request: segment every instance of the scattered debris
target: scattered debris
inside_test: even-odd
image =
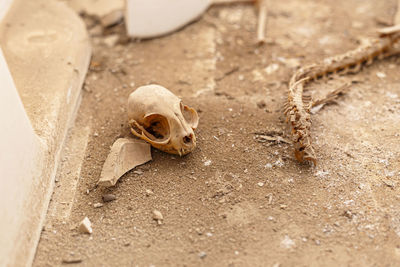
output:
[[[101,203],[96,203],[92,206],[94,206],[94,208],[98,208],[103,207],[103,204]]]
[[[106,46],[110,47],[110,48],[115,46],[118,42],[119,38],[119,35],[117,34],[114,34],[107,36],[103,38],[103,41]]]
[[[279,69],[279,65],[275,63],[268,65],[264,70],[266,73],[267,74],[269,75],[275,72]]]
[[[153,210],[153,214],[152,218],[157,221],[158,225],[164,224],[163,223],[163,216],[161,212],[157,210]]]
[[[146,194],[145,192],[146,196],[148,196],[155,194],[154,193],[152,190],[148,189],[146,189]]]
[[[278,60],[283,63],[288,67],[293,69],[298,67],[302,64],[301,63],[299,58],[291,58],[287,59],[283,57],[279,57]]]
[[[145,163],[151,160],[151,153],[150,146],[146,143],[140,140],[123,138],[120,138],[115,141],[107,158],[103,166],[98,185],[106,187],[114,186],[120,177],[133,168],[137,166]]]
[[[257,142],[262,143],[270,142],[271,144],[269,145],[276,145],[282,143],[290,144],[290,141],[282,137],[283,134],[279,132],[271,131],[272,132],[260,133],[255,133],[255,137],[254,138]]]
[[[172,154],[177,154],[181,156],[189,153],[195,149],[196,145],[196,138],[194,132],[198,125],[199,117],[197,113],[194,109],[182,104],[182,101],[169,90],[159,85],[152,84],[140,87],[130,94],[128,101],[128,111],[129,123],[131,127],[131,132],[136,136],[146,141],[156,148],[165,152]]]
[[[252,72],[253,77],[252,81],[255,82],[261,81],[265,81],[264,77],[260,71],[256,69],[255,68]]]
[[[294,241],[287,235],[286,234],[284,238],[281,242],[281,247],[288,249],[289,249],[295,246],[295,241]]]
[[[102,26],[105,28],[114,26],[122,22],[123,18],[123,11],[121,10],[115,10],[101,17],[100,21]]]
[[[376,73],[377,77],[382,78],[380,79],[386,78],[386,74],[382,72],[378,72]]]
[[[220,77],[215,78],[215,81],[220,81],[224,79],[226,77],[238,71],[239,71],[240,68],[237,66],[234,67],[230,70],[226,72]]]
[[[70,259],[64,259],[62,260],[62,264],[75,264],[82,263],[83,260],[79,258],[74,259],[72,258]]]
[[[78,231],[83,233],[92,234],[93,230],[92,229],[91,223],[88,217],[85,217],[80,223],[78,227]]]
[[[261,100],[256,103],[256,104],[258,108],[262,109],[266,107],[266,104],[264,100]]]
[[[387,179],[383,179],[382,182],[388,187],[393,189],[396,185],[393,181]]]
[[[116,196],[113,194],[104,194],[102,197],[103,202],[110,202],[116,200]]]
[[[354,215],[350,210],[347,210],[343,212],[342,216],[346,217],[351,220],[352,219]]]
[[[206,252],[202,251],[201,252],[200,251],[198,255],[200,259],[202,259],[206,258],[207,255]]]

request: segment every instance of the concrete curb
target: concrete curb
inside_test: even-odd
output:
[[[0,165],[0,184],[5,184],[1,197],[4,201],[0,208],[0,213],[3,217],[0,230],[0,266],[28,266],[32,263],[52,192],[61,150],[65,141],[68,129],[74,119],[81,95],[81,88],[90,62],[91,48],[85,26],[79,17],[63,3],[56,1],[41,0],[31,1],[15,0],[0,26],[0,44],[27,116],[26,123],[32,131],[24,130],[17,125],[1,136],[10,137],[9,140],[0,139],[0,146],[8,147],[9,151],[1,151],[13,156],[8,162],[14,162],[26,159],[19,165]],[[0,107],[0,122],[7,121],[11,124],[8,112]],[[27,139],[34,140],[30,144],[33,150],[21,145]],[[15,94],[14,100],[18,103],[18,95]],[[20,117],[24,116],[22,111]]]

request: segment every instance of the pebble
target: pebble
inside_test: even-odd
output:
[[[148,196],[155,194],[154,193],[152,190],[148,189],[147,188],[145,193],[147,197]]]
[[[377,77],[378,77],[382,79],[386,77],[386,74],[382,72],[378,72],[376,73]]]
[[[103,206],[103,204],[101,203],[96,203],[92,206],[94,206],[94,208],[99,208]]]
[[[260,187],[264,186],[264,183],[263,182],[259,182],[256,184]]]
[[[206,252],[203,251],[198,254],[198,255],[200,259],[204,259],[207,255]]]
[[[109,47],[114,47],[117,43],[119,39],[119,36],[116,34],[112,34],[114,35],[110,35],[104,38],[103,41],[104,44]]]
[[[78,228],[78,232],[79,231],[83,233],[85,233],[92,234],[93,230],[92,231],[91,223],[88,217],[85,217],[80,223]]]
[[[122,22],[123,18],[123,11],[121,10],[115,10],[103,16],[100,20],[101,23],[103,27],[110,27]]]
[[[263,70],[269,75],[273,73],[279,69],[279,65],[275,63],[273,64],[272,64],[268,66]]]
[[[163,222],[163,216],[161,212],[157,210],[153,210],[153,214],[152,218],[157,221],[158,225],[161,225]]]
[[[116,196],[113,194],[104,194],[102,197],[103,202],[110,202],[116,200]]]
[[[63,259],[62,262],[64,264],[77,264],[82,262],[82,259],[76,258],[78,259]]]
[[[208,160],[204,162],[204,166],[210,166],[212,162],[211,160]]]

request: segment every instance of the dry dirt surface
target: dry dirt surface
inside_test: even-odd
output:
[[[353,82],[349,92],[313,116],[312,134],[318,161],[318,166],[300,165],[294,158],[292,145],[283,141],[291,138],[281,109],[287,97],[287,83],[295,68],[356,48],[361,38],[375,35],[375,29],[391,22],[396,10],[396,1],[356,0],[290,0],[286,1],[270,1],[266,45],[255,45],[256,13],[252,5],[237,5],[211,8],[202,18],[172,35],[152,40],[127,42],[121,25],[100,32],[94,19],[85,18],[93,40],[93,56],[74,130],[90,129],[81,172],[73,203],[51,203],[51,205],[73,205],[70,214],[63,219],[48,215],[33,266],[55,266],[65,264],[90,266],[400,266],[400,57],[394,57],[375,63],[358,74],[332,78],[309,84],[317,97],[347,82]],[[200,124],[196,131],[198,146],[194,152],[181,158],[152,149],[152,161],[124,175],[114,188],[106,190],[95,187],[110,147],[118,137],[130,136],[126,108],[127,97],[136,87],[154,82],[167,87],[200,113]],[[75,227],[86,215],[93,224],[93,235],[79,233]],[[277,143],[257,138],[257,133],[277,137],[284,142]],[[152,219],[154,209],[160,211],[164,218],[162,226]],[[101,196],[106,193],[115,194],[116,200],[103,204]],[[69,162],[69,151],[64,151],[63,162]],[[102,203],[102,207],[94,208],[95,203]],[[59,183],[65,178],[57,176]]]

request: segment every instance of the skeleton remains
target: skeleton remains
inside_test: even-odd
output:
[[[130,94],[128,101],[128,115],[132,133],[136,136],[146,141],[156,148],[165,152],[173,154],[177,154],[181,156],[190,153],[196,146],[196,138],[194,132],[198,125],[199,118],[197,113],[194,109],[182,104],[181,100],[166,88],[158,85],[146,85],[138,88]]]
[[[359,72],[363,65],[370,65],[376,59],[380,59],[400,53],[400,30],[396,27],[391,27],[386,30],[380,31],[380,37],[364,43],[356,49],[341,55],[325,59],[322,63],[312,65],[302,68],[295,72],[290,81],[289,86],[288,100],[285,106],[285,114],[287,117],[286,121],[291,127],[292,139],[295,149],[295,157],[299,162],[310,161],[316,164],[316,156],[311,141],[311,136],[310,132],[311,124],[311,118],[310,109],[315,105],[310,96],[303,94],[305,85],[312,81],[326,76],[332,74],[346,74]],[[333,99],[343,91],[347,87],[343,87],[329,94],[325,100],[316,101],[320,104],[328,102]]]

